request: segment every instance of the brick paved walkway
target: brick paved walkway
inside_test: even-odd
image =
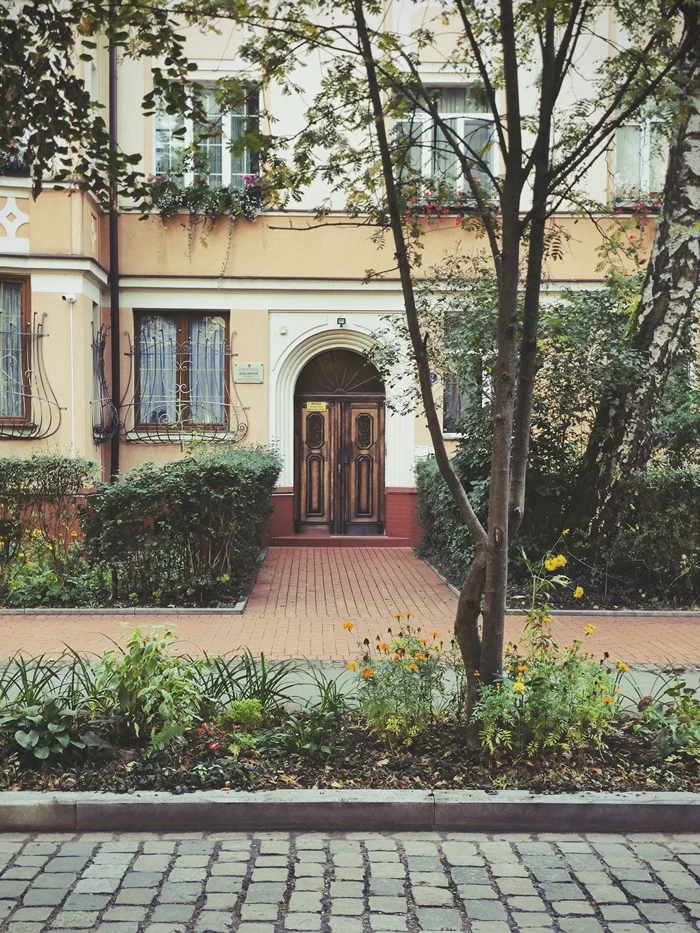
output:
[[[322,660],[343,660],[355,655],[355,641],[385,633],[387,627],[395,627],[394,613],[409,610],[414,614],[411,621],[425,631],[438,630],[446,641],[450,637],[457,598],[410,549],[376,548],[272,548],[269,552],[243,616],[220,614],[148,614],[136,618],[105,613],[65,615],[0,615],[0,659],[16,652],[60,654],[66,643],[86,653],[97,653],[112,647],[111,639],[120,639],[124,627],[162,625],[174,627],[182,642],[180,649],[189,653],[228,653],[247,645],[254,654],[263,651],[271,658],[304,657]],[[700,664],[700,614],[694,617],[622,616],[591,617],[556,616],[555,634],[562,645],[582,633],[588,620],[597,626],[588,643],[594,655],[607,650],[614,659],[621,657],[629,663],[658,664],[668,661]],[[522,629],[521,617],[509,616],[507,623],[507,639],[517,641]],[[341,629],[343,620],[353,620],[357,626],[351,635]]]
[[[9,933],[39,933],[62,930],[108,933],[353,933],[400,931],[404,933],[509,933],[521,930],[566,933],[697,933],[700,916],[700,836],[632,836],[412,834],[274,835],[226,834],[0,836],[0,929]]]

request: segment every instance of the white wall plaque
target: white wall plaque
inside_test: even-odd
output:
[[[263,383],[264,365],[261,363],[234,363],[234,383]]]

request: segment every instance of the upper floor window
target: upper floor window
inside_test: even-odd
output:
[[[493,171],[494,157],[492,142],[494,128],[485,93],[481,88],[473,86],[448,86],[427,89],[435,105],[440,119],[436,121],[420,108],[416,108],[410,117],[396,121],[397,136],[408,149],[406,163],[412,175],[417,175],[426,180],[435,180],[448,186],[458,200],[471,198],[471,190],[465,175],[463,163],[455,149],[455,141],[463,153],[474,177],[479,186],[487,190],[490,182],[489,173]]]
[[[653,119],[646,119],[638,122],[626,124],[617,129],[615,137],[615,202],[643,201],[651,204],[660,201],[664,186],[668,153],[668,144],[661,122]]]
[[[147,313],[138,314],[137,322],[136,364],[137,368],[136,423],[142,426],[175,425],[204,425],[227,429],[228,351],[226,316],[217,314],[175,313]]]
[[[27,383],[27,374],[29,369],[28,312],[28,304],[27,283],[9,280],[0,280],[0,421],[25,421],[28,417],[29,387]]]
[[[259,117],[259,91],[254,90],[237,106],[230,110],[222,111],[214,88],[205,88],[201,100],[205,118],[197,124],[178,115],[160,113],[156,115],[155,138],[155,175],[168,175],[189,184],[200,177],[212,186],[246,187],[246,178],[258,173],[258,156],[247,149],[233,153],[230,148],[248,132],[257,128]]]

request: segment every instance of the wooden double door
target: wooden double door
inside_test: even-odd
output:
[[[295,520],[297,533],[345,535],[375,535],[384,533],[384,399],[296,398],[296,449]]]

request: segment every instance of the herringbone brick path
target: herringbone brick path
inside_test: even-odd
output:
[[[179,650],[192,654],[233,652],[245,646],[255,653],[262,651],[270,658],[304,657],[322,660],[344,660],[356,654],[356,641],[386,633],[386,627],[396,627],[394,613],[412,611],[412,623],[425,631],[438,630],[446,641],[450,636],[457,598],[409,548],[309,548],[270,548],[244,615],[191,613],[186,615],[159,613],[135,617],[105,613],[46,615],[0,615],[0,659],[20,650],[29,655],[60,654],[66,644],[86,653],[98,653],[108,648],[136,623],[146,629],[154,625],[173,626],[180,638]],[[671,661],[700,665],[700,616],[556,616],[554,630],[561,645],[582,633],[587,621],[597,625],[587,644],[595,655],[608,651],[611,657],[638,664],[658,664]],[[516,615],[507,617],[507,639],[516,641],[522,630],[522,619]],[[341,628],[344,620],[356,622],[352,634]]]

